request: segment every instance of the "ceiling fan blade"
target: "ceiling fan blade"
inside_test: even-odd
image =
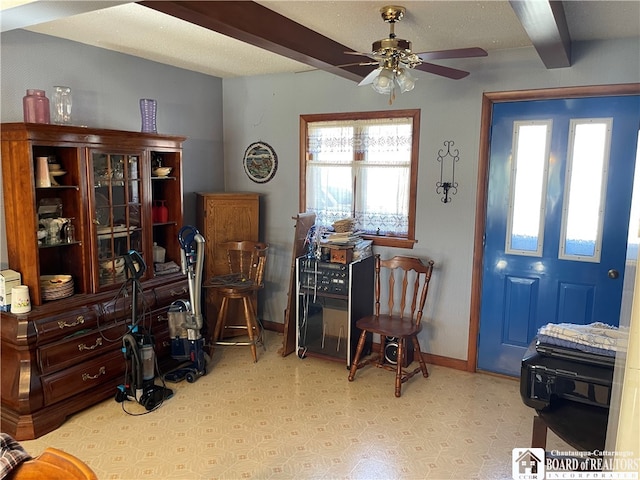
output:
[[[342,53],[349,55],[363,56],[367,56],[367,57],[371,56],[371,53],[358,52],[352,51],[345,51]]]
[[[415,67],[415,69],[457,80],[465,77],[469,75],[469,72],[439,65],[428,63],[423,63]]]
[[[466,48],[445,50],[419,53],[416,54],[424,61],[455,58],[463,58],[487,56],[487,52],[483,49],[478,47],[474,47],[470,48]]]
[[[330,72],[334,72],[341,68],[345,67],[358,66],[368,66],[379,65],[379,62],[375,61],[369,62],[357,62],[326,67],[322,68],[315,68],[301,71],[297,71],[293,73],[306,73],[320,70]]]
[[[382,69],[382,67],[380,67],[370,72],[358,85],[359,86],[367,85],[372,83],[373,81],[378,75]]]
[[[354,52],[352,51],[345,51],[344,54],[357,56],[361,56],[368,57],[368,58],[379,62],[385,59],[385,57],[380,55],[377,55],[373,53]]]
[[[370,61],[368,62],[357,62],[345,64],[336,65],[331,67],[324,68],[323,70],[331,70],[336,68],[340,68],[352,66],[368,66],[377,65],[380,63],[377,61]]]

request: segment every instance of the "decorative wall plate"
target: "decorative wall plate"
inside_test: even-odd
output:
[[[243,165],[245,172],[250,179],[257,183],[265,183],[271,180],[275,174],[277,169],[277,156],[273,148],[265,142],[260,141],[253,143],[246,149],[243,161]]]

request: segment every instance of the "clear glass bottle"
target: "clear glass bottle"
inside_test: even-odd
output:
[[[49,99],[47,98],[44,90],[32,89],[27,89],[25,98],[23,96],[23,110],[25,123],[37,123],[50,124],[50,108]]]
[[[72,108],[72,96],[70,87],[62,86],[54,86],[53,103],[53,123],[60,124],[71,124],[72,120],[71,112]]]

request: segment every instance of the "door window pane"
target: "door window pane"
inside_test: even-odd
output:
[[[544,214],[546,202],[546,189],[551,130],[552,120],[543,121],[514,122],[513,145],[512,152],[509,212],[506,241],[506,253],[523,255],[542,256],[544,224]]]
[[[640,242],[640,141],[638,141],[636,148],[636,166],[634,176],[634,180],[629,229],[627,248],[627,260],[631,260],[636,261],[638,257],[638,249]],[[640,131],[638,137],[640,139]]]
[[[565,182],[565,193],[559,258],[595,262],[600,261],[601,240],[610,144],[612,119],[571,119]]]

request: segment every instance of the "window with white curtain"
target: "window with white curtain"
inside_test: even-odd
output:
[[[419,110],[355,113],[351,114],[301,115],[301,137],[305,144],[301,149],[301,188],[300,197],[303,211],[315,212],[318,224],[329,228],[334,221],[353,216],[357,228],[375,240],[396,238],[413,241],[415,230],[415,207],[419,126]],[[376,241],[381,244],[391,244],[387,242]]]

